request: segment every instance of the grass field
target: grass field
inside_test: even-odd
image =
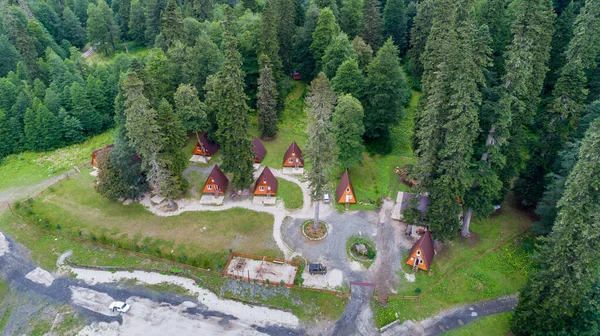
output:
[[[177,216],[165,217],[156,216],[149,212],[140,204],[124,205],[106,200],[93,190],[93,179],[86,170],[72,178],[61,183],[29,205],[23,204],[21,212],[34,218],[44,227],[77,237],[86,237],[94,240],[110,242],[132,248],[136,246],[144,251],[163,256],[175,253],[179,261],[188,262],[194,258],[205,268],[223,267],[230,250],[279,258],[281,254],[272,237],[273,217],[269,214],[237,208],[223,211],[187,212]]]
[[[532,248],[531,238],[524,236],[459,269],[443,280],[439,286],[435,287],[418,301],[390,297],[387,308],[380,308],[377,304],[376,325],[382,326],[396,319],[396,313],[401,322],[408,319],[418,320],[427,317],[452,306],[495,298],[518,292],[533,266],[529,258]],[[436,284],[452,269],[519,234],[530,227],[531,220],[528,214],[519,210],[506,202],[498,213],[487,219],[474,221],[471,225],[472,237],[467,240],[460,238],[446,246],[436,254],[430,272],[418,272],[414,283],[402,282],[403,286],[398,289],[398,295],[418,295]],[[411,268],[404,264],[404,272],[411,273]],[[402,271],[400,277],[405,278]]]
[[[485,317],[454,330],[444,333],[443,336],[469,336],[473,335],[482,336],[498,336],[511,335],[510,330],[510,320],[513,313],[502,313]]]
[[[112,131],[106,131],[106,132],[91,138],[80,144],[76,144],[49,152],[27,152],[11,155],[0,161],[0,191],[12,188],[34,185],[47,179],[65,172],[71,169],[75,166],[86,161],[91,160],[91,154],[93,150],[100,148],[112,143],[113,139]]]
[[[107,57],[104,50],[100,50],[96,49],[93,55],[87,58],[87,62],[90,63],[105,64],[110,62],[117,56],[121,54],[125,55],[129,57],[139,57],[143,58],[149,53],[149,49],[146,45],[142,44],[136,44],[133,42],[127,42],[127,46],[129,53],[127,53],[123,42],[116,45],[117,51],[110,54]]]
[[[279,198],[283,200],[286,209],[291,210],[302,208],[303,204],[303,197],[301,188],[295,183],[285,180],[286,179],[277,178],[278,182],[277,198]]]

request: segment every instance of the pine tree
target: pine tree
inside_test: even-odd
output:
[[[156,107],[160,101],[164,96],[168,101],[172,101],[173,96],[176,86],[176,74],[174,70],[174,64],[172,64],[161,49],[156,48],[151,50],[148,56],[144,74],[144,79],[146,86],[148,97]]]
[[[359,35],[362,31],[363,5],[363,0],[342,0],[342,5],[340,11],[340,25],[342,30],[352,39]]]
[[[86,89],[77,82],[74,82],[70,88],[70,105],[71,109],[69,113],[78,119],[81,123],[85,133],[88,134],[96,134],[101,129],[102,123],[101,117],[96,109],[92,105],[87,95]]]
[[[327,186],[331,180],[331,172],[335,164],[337,154],[331,119],[336,100],[336,96],[329,86],[329,82],[325,74],[322,71],[311,83],[309,94],[305,99],[306,103],[305,111],[308,117],[308,123],[307,128],[308,140],[304,154],[306,162],[310,167],[307,173],[307,177],[312,198],[315,208],[314,225],[313,227],[316,232],[319,226],[319,204]]]
[[[15,6],[10,6],[3,17],[3,24],[5,33],[11,44],[15,46],[21,56],[24,67],[25,65],[27,79],[32,81],[36,78],[42,77],[42,70],[38,62],[38,55],[33,38],[27,33],[27,18],[21,9]]]
[[[129,36],[129,26],[131,11],[131,0],[119,0],[119,8],[118,15],[120,20],[119,25],[120,36],[122,40],[127,40]]]
[[[407,48],[407,22],[405,0],[386,0],[385,7],[383,12],[384,32],[385,38],[391,37],[395,45],[399,48],[401,55],[405,55]]]
[[[258,0],[241,0],[241,2],[244,8],[249,9],[253,12],[255,13],[258,12],[259,7],[257,1]]]
[[[162,196],[170,200],[173,207],[173,199],[181,195],[187,189],[188,185],[187,180],[183,177],[183,172],[187,166],[187,159],[181,149],[185,144],[186,138],[186,134],[181,122],[177,117],[168,101],[163,98],[159,105],[157,113],[157,122],[159,126],[159,136],[163,144],[161,150],[157,155],[158,163],[161,167],[160,172],[159,186],[161,191]]]
[[[387,152],[390,147],[390,128],[398,122],[403,115],[403,107],[408,101],[410,94],[403,72],[401,68],[398,49],[394,45],[392,40],[388,39],[372,61],[368,68],[365,89],[366,100],[365,113],[365,137],[370,141],[377,143],[378,151]]]
[[[93,75],[89,75],[86,80],[86,93],[87,97],[94,108],[99,115],[101,128],[105,128],[102,126],[107,126],[112,124],[112,109],[106,96],[105,97],[104,87],[105,83],[101,80]]]
[[[529,278],[519,298],[519,302],[512,321],[512,330],[516,335],[573,334],[565,331],[572,327],[586,329],[584,325],[572,325],[574,317],[582,305],[586,305],[598,278],[598,269],[600,257],[600,180],[600,167],[597,163],[600,152],[600,120],[596,120],[588,131],[582,143],[578,161],[566,182],[565,192],[558,205],[559,213],[551,233],[536,259],[540,266]],[[590,335],[597,333],[597,329],[580,330],[577,334]]]
[[[145,11],[141,0],[132,0],[131,5],[130,15],[130,19],[128,25],[128,37],[132,40],[136,42],[140,43],[145,41],[146,22]]]
[[[381,15],[380,4],[380,0],[364,0],[363,17],[363,30],[361,35],[367,44],[371,46],[374,50],[378,50],[381,45],[382,41],[383,33],[383,23]]]
[[[6,36],[2,35],[0,37],[0,77],[4,77],[11,71],[15,69],[18,62],[20,58],[20,55],[16,48],[12,45]]]
[[[69,7],[65,7],[63,12],[62,19],[62,23],[65,36],[70,43],[79,48],[82,48],[86,43],[86,31],[81,25],[79,20]]]
[[[146,29],[144,35],[146,42],[148,46],[152,46],[154,44],[156,37],[160,33],[161,13],[162,10],[160,0],[146,0],[145,3],[145,19],[146,17],[145,27]]]
[[[507,8],[509,3],[507,0],[489,0],[476,7],[477,23],[479,25],[487,25],[493,42],[491,44],[495,78],[501,79],[505,71],[504,60],[505,62],[504,55],[507,45],[511,42],[511,36],[512,38],[510,27],[511,22]]]
[[[364,133],[365,129],[363,124],[364,112],[360,101],[349,94],[344,94],[339,96],[337,105],[333,114],[332,123],[335,140],[338,150],[338,162],[342,167],[347,168],[362,162],[364,149],[362,137]]]
[[[357,55],[357,60],[359,67],[363,72],[367,70],[367,68],[371,61],[373,57],[373,49],[367,44],[365,42],[360,36],[356,36],[352,42],[352,46],[355,51]]]
[[[263,66],[260,71],[260,75],[258,85],[258,95],[257,99],[258,115],[258,128],[262,138],[272,138],[278,133],[277,106],[278,93],[272,69],[267,56],[263,56],[261,63]]]
[[[88,18],[87,14],[87,10],[89,5],[89,1],[87,0],[74,0],[74,8],[73,10],[76,15],[78,18],[81,24],[85,24],[86,23]]]
[[[200,142],[199,134],[208,131],[208,123],[205,104],[200,101],[198,97],[198,91],[194,86],[186,84],[181,84],[178,88],[174,96],[176,114],[181,121],[184,129],[189,132],[194,132]]]
[[[166,43],[168,47],[172,47],[175,42],[182,39],[183,25],[183,20],[181,12],[175,0],[169,0],[168,5],[162,16],[161,33],[165,38]]]
[[[221,66],[223,59],[222,53],[218,46],[205,34],[202,34],[196,39],[194,47],[186,51],[186,62],[184,68],[188,68],[190,70],[182,72],[184,82],[195,85],[200,94],[200,98],[204,96],[204,92],[203,88],[207,80],[207,77],[217,72]]]
[[[432,26],[435,0],[424,0],[417,5],[417,13],[414,19],[413,25],[411,29],[410,48],[408,53],[410,61],[410,67],[413,77],[418,78],[422,76],[424,70],[423,67],[422,54],[424,53],[428,36]]]
[[[316,68],[319,69],[321,68],[322,59],[328,46],[329,46],[334,37],[338,35],[340,31],[340,29],[330,8],[323,8],[320,12],[316,28],[312,34],[312,38],[313,40],[310,46],[310,49],[314,58],[317,62]]]
[[[0,142],[0,162],[6,156],[13,153],[16,148],[16,139],[14,136],[14,131],[11,127],[9,118],[7,117],[7,113],[3,110],[0,109],[0,138],[5,140]]]
[[[193,0],[193,15],[198,21],[202,22],[206,20],[208,20],[212,17],[213,7],[213,1],[211,0]]]
[[[567,7],[561,12],[554,25],[555,27],[554,32],[552,37],[550,58],[548,63],[549,71],[548,71],[545,83],[545,89],[546,93],[551,92],[551,90],[555,85],[558,78],[560,69],[565,63],[565,52],[572,37],[575,19],[580,8],[580,4],[576,2],[571,1]]]
[[[348,36],[344,33],[340,33],[338,36],[334,37],[329,46],[328,46],[322,59],[323,70],[328,77],[329,78],[333,78],[335,75],[340,65],[345,61],[349,59],[356,59],[357,55],[348,39]]]
[[[112,151],[103,151],[95,158],[98,166],[98,174],[94,188],[100,195],[112,201],[116,201],[125,196],[124,189],[120,182],[120,176],[119,172],[111,163]]]
[[[90,4],[87,11],[88,16],[87,25],[86,24],[87,30],[88,41],[92,43],[99,43],[104,49],[107,57],[110,49],[116,50],[115,44],[118,36],[118,27],[114,24],[113,13],[111,8],[107,4],[105,0],[99,0],[98,5]]]
[[[320,13],[318,7],[314,4],[310,4],[306,11],[304,26],[299,28],[298,32],[294,40],[294,44],[293,63],[298,65],[298,69],[305,80],[309,80],[315,76],[315,60],[310,47],[313,41],[312,35],[316,27],[319,14]]]
[[[291,65],[292,51],[293,53],[292,44],[296,28],[295,21],[295,5],[293,0],[276,0],[277,7],[277,34],[279,42],[279,54],[282,64],[284,73],[289,75],[292,70]]]
[[[249,116],[246,102],[247,98],[244,92],[244,74],[241,69],[241,56],[237,49],[237,42],[232,34],[232,24],[230,17],[230,12],[228,9],[225,30],[225,49],[223,66],[209,86],[211,91],[207,93],[207,108],[214,111],[218,125],[217,136],[222,152],[222,169],[232,175],[231,182],[239,191],[246,188],[253,182],[253,153],[248,132]]]
[[[280,48],[277,30],[278,26],[277,23],[276,0],[267,0],[265,3],[265,8],[262,15],[261,26],[261,37],[259,43],[259,54],[267,56],[271,63],[274,74],[276,78],[281,74],[282,64],[280,57]]]
[[[84,140],[85,138],[83,134],[83,128],[80,121],[76,118],[68,114],[65,110],[61,108],[58,114],[58,120],[60,132],[59,133],[62,137],[61,143],[65,145],[69,144],[78,143]]]
[[[349,94],[360,100],[363,98],[363,89],[365,82],[365,78],[358,66],[358,64],[354,59],[350,59],[343,62],[339,67],[334,78],[332,79],[331,84],[332,89],[339,95],[344,94]]]

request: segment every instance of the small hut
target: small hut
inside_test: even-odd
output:
[[[353,187],[349,178],[348,169],[346,169],[336,189],[336,198],[338,203],[347,204],[352,204],[356,203],[356,199]]]
[[[422,221],[427,219],[426,215],[428,206],[430,202],[427,195],[418,195],[418,203],[416,205],[415,194],[400,191],[397,196],[396,203],[395,207],[392,213],[392,219],[402,220],[404,217],[404,212],[409,209],[417,207],[416,208],[420,213]]]
[[[218,166],[219,165],[215,165],[212,170],[202,190],[202,193],[207,194],[211,193],[215,195],[215,196],[219,196],[224,195],[227,189],[229,181],[228,179]]]
[[[200,141],[198,141],[193,151],[193,155],[211,156],[215,154],[219,150],[220,146],[218,144],[209,141],[205,133],[200,137]]]
[[[111,144],[96,150],[92,152],[91,162],[92,166],[98,168],[98,164],[97,160],[100,155],[109,153],[114,147],[114,144]]]
[[[430,232],[426,231],[417,241],[413,246],[409,254],[407,259],[406,264],[413,266],[413,271],[420,269],[427,271],[430,269],[431,263],[435,254],[432,237]]]
[[[299,71],[299,70],[296,69],[295,71],[294,69],[293,78],[296,82],[297,81],[301,80],[301,75]]]
[[[257,163],[263,162],[262,161],[266,155],[267,152],[266,149],[258,137],[255,137],[252,141],[252,150],[255,154],[254,158],[254,162]]]
[[[266,196],[268,197],[277,195],[278,182],[274,175],[268,167],[265,167],[257,180],[254,190],[254,196]]]
[[[293,141],[288,148],[284,156],[283,166],[286,167],[299,168],[304,166],[304,161],[302,156],[302,152],[301,150],[295,141]]]

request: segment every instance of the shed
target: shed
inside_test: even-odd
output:
[[[431,263],[435,254],[432,237],[430,232],[426,231],[416,242],[413,246],[409,254],[407,259],[406,264],[413,266],[413,269],[417,267],[420,269],[427,271],[430,269]]]
[[[255,153],[254,160],[255,163],[259,163],[263,160],[267,153],[266,149],[258,137],[255,137],[252,141],[252,151]]]
[[[210,156],[214,155],[219,150],[220,146],[218,144],[209,141],[206,135],[206,133],[205,133],[203,134],[202,134],[193,151],[193,154],[197,155]]]
[[[104,153],[108,153],[114,148],[114,144],[111,144],[96,150],[92,152],[91,162],[92,166],[93,166],[97,168],[98,166],[97,158],[102,154]]]
[[[254,190],[254,196],[274,196],[277,194],[278,184],[277,180],[269,168],[265,167],[260,175],[257,180]]]
[[[302,152],[301,150],[295,141],[293,141],[288,148],[284,155],[283,166],[288,167],[298,168],[304,166],[304,161],[302,156]]]
[[[229,182],[228,178],[224,174],[216,164],[212,170],[202,190],[202,193],[211,193],[217,196],[222,195],[226,192]]]
[[[353,187],[349,178],[348,169],[346,169],[336,189],[336,198],[338,203],[349,203],[353,204],[356,203],[356,199]]]
[[[297,70],[294,70],[293,79],[297,81],[301,80],[301,75],[299,71],[300,70],[295,69]]]
[[[392,218],[400,220],[404,219],[403,218],[403,213],[408,209],[416,207],[421,214],[421,219],[426,219],[426,214],[428,206],[430,202],[427,195],[418,195],[418,204],[415,204],[415,194],[410,193],[406,192],[399,192],[396,200],[396,204],[392,214]]]

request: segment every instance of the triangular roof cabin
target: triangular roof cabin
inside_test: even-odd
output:
[[[301,150],[295,141],[293,141],[288,148],[284,156],[283,167],[304,167],[304,161],[302,156],[302,152]]]
[[[269,168],[265,167],[260,175],[257,180],[254,190],[254,195],[261,196],[274,196],[277,194],[278,184],[277,180]]]
[[[198,141],[193,151],[193,154],[197,155],[210,156],[214,155],[219,150],[220,146],[218,144],[209,141],[206,135],[206,133],[205,133],[200,137],[200,141]]]
[[[432,237],[430,232],[426,231],[413,246],[409,254],[407,259],[406,264],[413,266],[417,263],[419,269],[427,271],[430,269],[431,263],[435,254]]]
[[[98,167],[98,163],[97,160],[100,155],[105,152],[107,153],[111,151],[114,147],[114,144],[111,144],[96,150],[92,152],[91,162],[92,166],[97,167]]]
[[[254,162],[257,163],[263,162],[262,161],[266,155],[267,152],[266,149],[258,137],[255,137],[252,141],[252,150],[255,154],[254,158]]]
[[[202,193],[211,193],[217,195],[222,195],[226,192],[229,182],[228,178],[224,174],[216,164],[212,170],[202,190]]]
[[[346,169],[336,189],[336,198],[338,203],[349,203],[353,204],[356,203],[356,199],[353,187],[349,178],[348,169]]]

